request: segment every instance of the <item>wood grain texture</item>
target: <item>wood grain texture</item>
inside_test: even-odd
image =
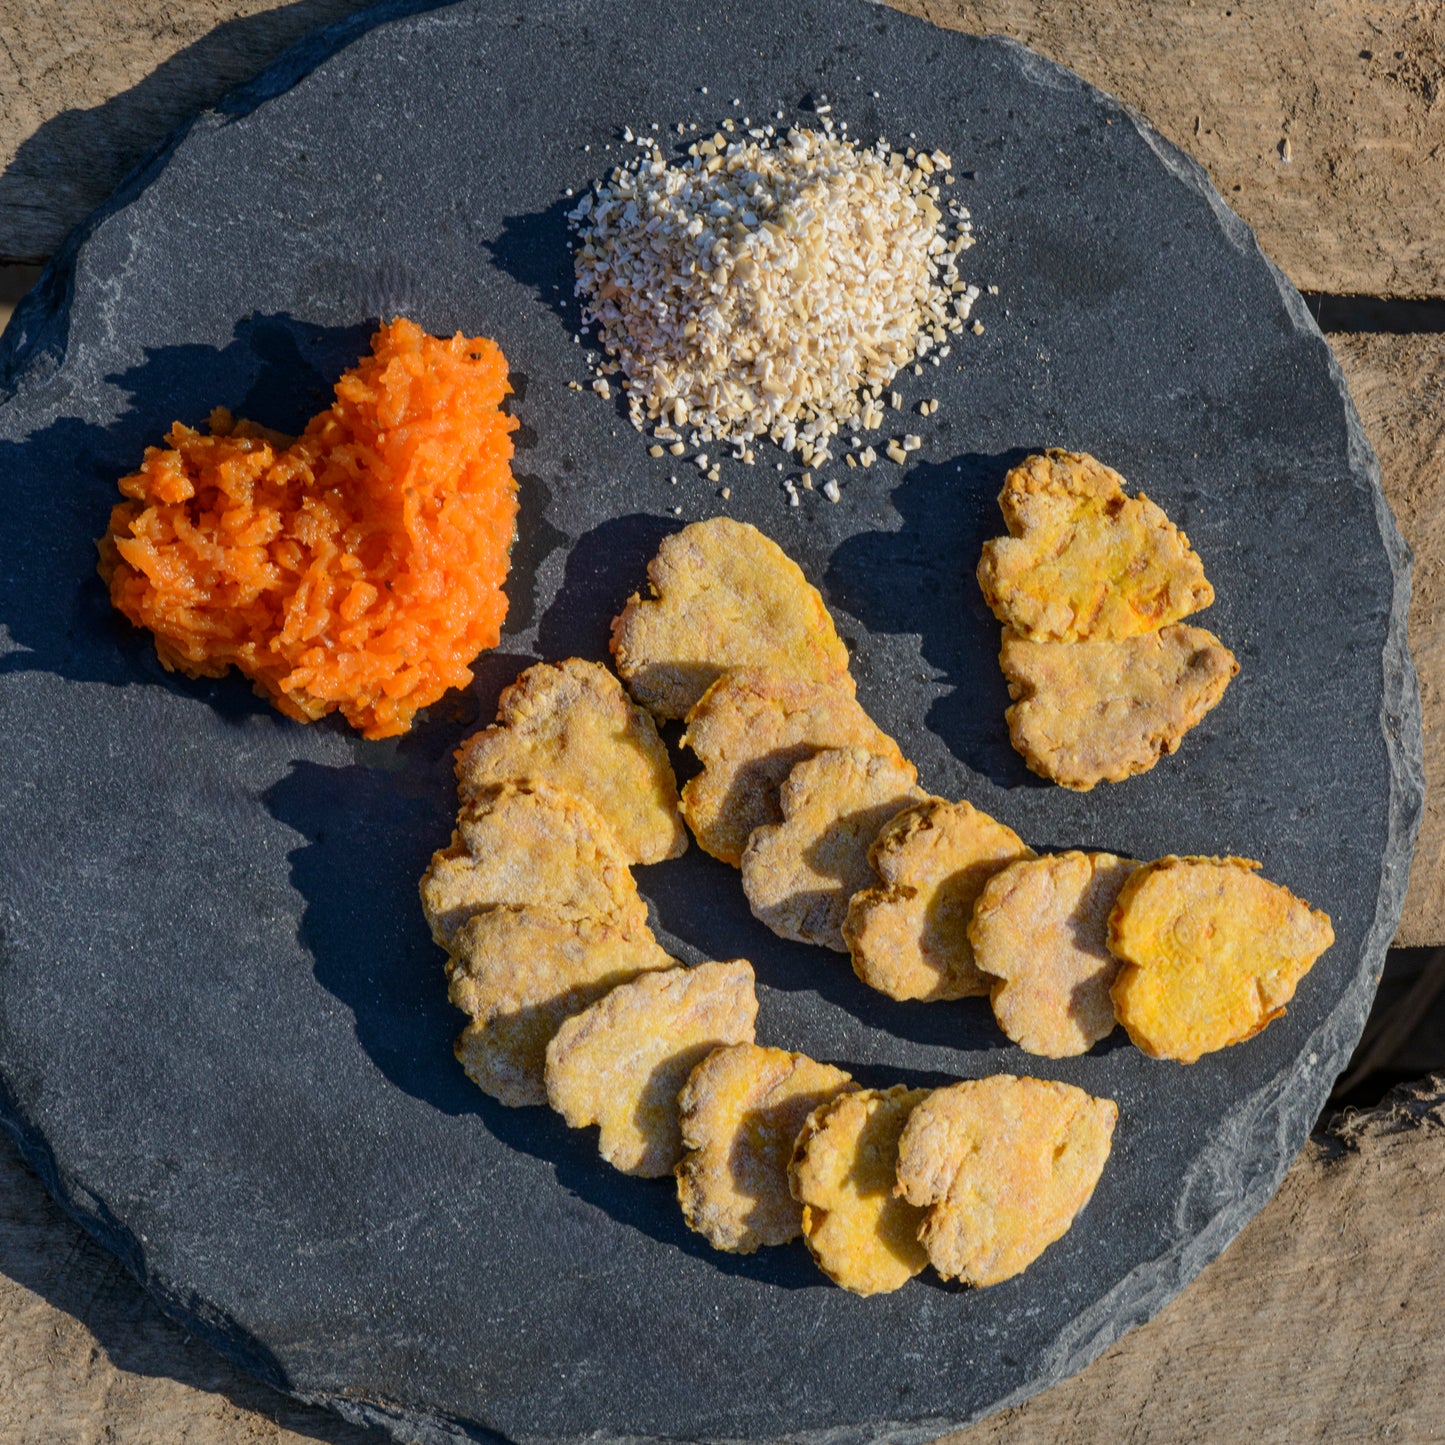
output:
[[[1440,1439],[1445,1410],[1445,1253],[1439,1245],[1438,1201],[1445,1187],[1445,1078],[1436,1078],[1313,1137],[1278,1194],[1232,1246],[1160,1315],[1113,1346],[1081,1374],[1023,1405],[946,1438],[948,1445],[1093,1445],[1106,1436],[1139,1445],[1238,1445],[1308,1445]],[[6,1141],[0,1141],[0,1398],[0,1439],[11,1445],[139,1445],[176,1440],[195,1445],[380,1445],[388,1437],[351,1427],[325,1411],[300,1406],[242,1375],[163,1318],[123,1269],[62,1214]]]
[[[1419,1099],[1365,1117],[1348,1136],[1316,1136],[1274,1200],[1223,1257],[1163,1313],[1055,1391],[949,1438],[949,1445],[1090,1445],[1107,1433],[1140,1445],[1445,1439],[1445,1270],[1435,1215],[1445,1177],[1445,1081],[1435,1080]],[[1404,0],[1270,0],[1240,9],[1185,0],[1124,0],[1098,8],[1077,0],[895,0],[941,24],[1014,36],[1121,96],[1200,161],[1273,258],[1301,289],[1406,296],[1445,295],[1445,5]],[[170,129],[261,69],[303,32],[363,8],[360,0],[65,0],[0,0],[0,260],[41,260]],[[0,1141],[0,1440],[17,1445],[138,1445],[171,1440],[200,1445],[380,1445],[385,1438],[289,1401],[242,1375],[166,1321],[117,1263],[60,1213],[5,1141]],[[1410,642],[1421,674],[1430,793],[1398,943],[1445,943],[1445,353],[1445,338],[1331,337],[1383,466],[1386,491],[1418,560]]]
[[[328,1411],[302,1406],[244,1374],[166,1319],[125,1269],[55,1205],[7,1137],[0,1135],[0,1440],[11,1445],[293,1445],[313,1440],[332,1445],[374,1445],[385,1438],[374,1432],[355,1429]]]
[[[1239,8],[1193,0],[1118,0],[1107,6],[1034,0],[894,0],[897,6],[946,26],[1018,38],[1124,99],[1202,162],[1223,194],[1258,232],[1265,250],[1302,290],[1400,296],[1445,295],[1445,5],[1417,0],[1256,0]],[[161,7],[146,0],[0,0],[0,260],[42,259],[172,127],[261,69],[300,33],[364,7],[356,0],[179,0]]]
[[[1411,651],[1421,682],[1426,784],[1424,811],[1404,911],[1395,940],[1396,946],[1445,945],[1445,336],[1334,335],[1328,338],[1344,371],[1363,423],[1380,460],[1384,490],[1415,559],[1409,631]]]
[[[1076,1445],[1116,1438],[1137,1445],[1240,1445],[1372,1445],[1379,1441],[1422,1442],[1445,1439],[1445,1339],[1438,1327],[1445,1310],[1445,1257],[1439,1246],[1438,1198],[1445,1183],[1445,1078],[1436,1077],[1312,1138],[1275,1197],[1222,1256],[1157,1317],[1107,1350],[1089,1368],[1038,1398],[946,1439],[947,1445]]]
[[[1445,76],[1445,5],[1414,0],[1246,0],[1242,5],[1189,0],[1117,0],[1105,6],[1066,0],[890,0],[898,7],[953,28],[1009,35],[1061,63],[1143,112],[1160,132],[1200,161],[1231,206],[1257,231],[1263,249],[1302,291],[1418,297],[1445,294]]]
[[[251,78],[305,33],[365,7],[361,0],[176,0],[161,6],[146,0],[0,0],[0,261],[40,261],[51,255],[71,228],[105,200],[118,184],[173,128],[213,104],[230,89]]]

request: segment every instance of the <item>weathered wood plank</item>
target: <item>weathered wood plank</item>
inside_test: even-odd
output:
[[[893,0],[941,24],[1016,37],[1127,100],[1200,160],[1239,213],[1257,229],[1265,249],[1302,290],[1405,296],[1445,295],[1445,91],[1445,20],[1439,7],[1406,0],[1312,0],[1243,0],[1234,6],[1190,0],[1121,0],[1106,6],[1019,0]],[[361,8],[361,0],[184,0],[158,7],[149,0],[68,0],[64,6],[0,0],[0,260],[45,258],[65,235],[171,127],[256,72],[303,31]]]
[[[947,1439],[947,1445],[1094,1445],[1105,1433],[1141,1445],[1235,1445],[1242,1439],[1273,1445],[1437,1439],[1445,1411],[1445,1254],[1439,1248],[1438,1201],[1445,1186],[1445,1079],[1435,1079],[1335,1133],[1315,1135],[1275,1198],[1220,1259],[1153,1321],[1121,1340],[1084,1372],[1040,1397]],[[383,1436],[351,1428],[324,1411],[302,1408],[238,1373],[164,1319],[122,1269],[58,1210],[6,1140],[0,1143],[0,1439],[26,1445],[141,1445],[174,1440],[197,1445],[382,1445]]]
[[[1264,249],[1301,291],[1421,297],[1445,294],[1445,104],[1445,10],[1407,0],[1368,4],[1360,0],[1119,0],[1105,6],[1036,0],[889,0],[898,7],[960,29],[1009,35],[1072,69],[1142,112],[1166,136],[1199,160],[1233,208],[1255,228]]]
[[[1445,336],[1334,335],[1329,339],[1345,373],[1363,423],[1380,459],[1384,488],[1402,532],[1416,555],[1410,620],[1410,646],[1421,684],[1426,782],[1425,806],[1404,911],[1395,941],[1398,946],[1445,945]]]
[[[193,1445],[300,1445],[309,1440],[333,1445],[377,1445],[383,1436],[350,1427],[327,1411],[302,1406],[245,1375],[167,1320],[116,1260],[93,1241],[54,1204],[5,1136],[0,1135],[0,1440],[10,1445],[155,1445],[183,1441]]]
[[[1274,1199],[1217,1262],[1156,1318],[1109,1349],[1084,1372],[1023,1406],[946,1439],[946,1445],[1078,1445],[1111,1437],[1139,1445],[1252,1441],[1267,1445],[1370,1445],[1381,1440],[1439,1441],[1445,1426],[1445,1335],[1445,1270],[1439,1245],[1438,1199],[1445,1182],[1445,1079],[1433,1078],[1332,1134],[1314,1136]]]
[[[50,256],[70,229],[106,199],[120,181],[171,130],[265,68],[269,62],[308,31],[364,8],[365,0],[179,0],[160,6],[149,0],[0,0],[0,261],[40,261]]]

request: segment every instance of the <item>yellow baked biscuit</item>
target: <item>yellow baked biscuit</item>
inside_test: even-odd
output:
[[[420,884],[423,909],[436,941],[445,948],[462,921],[487,907],[534,905],[567,917],[605,918],[632,932],[646,925],[646,905],[639,896],[626,857],[606,824],[588,803],[538,781],[500,784],[479,794],[461,809],[452,844],[436,853]]]
[[[1108,920],[1119,893],[1138,863],[1111,854],[1071,851],[1010,864],[988,880],[977,900],[969,930],[978,967],[994,977],[990,1000],[996,1019],[1007,1036],[1030,1053],[1055,1058],[1082,1054],[1113,1030],[1116,1018],[1110,990],[1120,966],[1107,947]]]
[[[1011,829],[966,803],[931,798],[900,813],[883,828],[869,851],[869,861],[886,886],[865,889],[852,896],[842,930],[857,976],[868,985],[898,1000],[945,1000],[989,993],[990,980],[981,972],[967,931],[976,899],[989,878],[1011,861],[1034,854]]]
[[[1147,1055],[1190,1063],[1206,1053],[1250,1038],[1283,1013],[1299,981],[1335,939],[1330,919],[1282,887],[1258,876],[1259,863],[1247,859],[1169,856],[1139,868],[1124,885],[1109,921],[1108,947],[1124,964],[1111,990],[1117,1015],[1133,1042]]]
[[[846,652],[819,593],[780,547],[751,525],[723,516],[687,526],[664,540],[648,568],[652,600],[634,595],[613,623],[611,645],[617,667],[636,700],[660,718],[682,718],[724,670],[745,665],[772,668],[853,691]]]
[[[900,1137],[897,1191],[911,1203],[929,1211],[918,1235],[939,1275],[982,1287],[1016,1276],[1065,1232],[1091,1196],[1109,1154],[1118,1110],[1115,1104],[1067,1084],[1001,1075],[938,1089],[914,1109]]]
[[[473,915],[454,932],[448,969],[450,1000],[473,1020],[458,1038],[455,1053],[470,1078],[487,1094],[511,1106],[546,1104],[545,1050],[562,1021],[598,1000],[612,988],[645,972],[679,966],[658,944],[645,926],[631,933],[602,919],[562,917],[541,908],[499,907]]]
[[[694,751],[704,766],[683,788],[682,810],[700,846],[711,855],[738,867],[752,829],[781,820],[778,794],[793,766],[825,748],[857,746],[902,763],[899,746],[878,728],[848,690],[774,670],[748,668],[730,671],[716,681],[689,713],[683,743]]]
[[[1032,642],[1005,628],[999,660],[1014,703],[1005,712],[1012,742],[1032,771],[1072,790],[1087,791],[1100,781],[1117,782],[1152,768],[1161,757],[1176,751],[1184,735],[1216,705],[1239,668],[1235,656],[1208,631],[1185,625],[1168,625],[1158,631],[1118,641]]]
[[[679,1202],[688,1225],[719,1250],[743,1253],[786,1242],[801,1234],[802,1210],[789,1191],[788,1168],[796,1138],[811,1112],[853,1085],[847,1072],[786,1050],[745,1043],[715,1049],[693,1070],[677,1099],[684,1155],[676,1170]]]
[[[676,783],[667,753],[651,716],[628,698],[617,678],[601,664],[574,658],[555,664],[541,663],[527,669],[500,696],[497,723],[465,740],[456,753],[456,773],[463,802],[491,786],[506,781],[540,779],[591,804],[608,824],[631,864],[649,864],[680,855],[686,848],[686,834],[679,811]]]
[[[423,911],[435,942],[448,949],[455,931],[468,917],[495,904],[494,891],[485,873],[477,869],[475,862],[456,832],[447,848],[436,851],[420,881],[419,888]]]
[[[600,1156],[622,1172],[643,1177],[663,1177],[673,1170],[683,1152],[676,1099],[693,1068],[712,1050],[724,1044],[752,1042],[757,1005],[752,967],[744,960],[645,973],[613,989],[599,1001],[563,1022],[546,1049],[545,1080],[549,1104],[575,1129],[598,1123]]]
[[[799,1136],[790,1168],[791,1191],[802,1206],[802,1228],[806,1244],[822,1271],[843,1288],[864,1296],[897,1290],[926,1266],[928,1256],[918,1237],[926,1211],[895,1195],[899,1137],[910,1115],[930,1091],[899,1086],[884,1090],[866,1090],[845,1094],[813,1112]]]
[[[910,764],[857,749],[827,749],[794,766],[779,795],[783,822],[755,829],[741,860],[742,884],[753,914],[780,936],[848,952],[841,930],[851,896],[874,879],[867,853],[882,827],[900,811],[927,796],[916,785],[916,769]]]
[[[1010,536],[987,541],[976,573],[985,598],[1000,621],[1032,641],[1116,640],[1156,630],[1211,604],[1214,593],[1186,536],[1142,493],[1132,500],[1125,495],[1121,476],[1089,455],[1054,450],[1030,457],[1008,473],[998,501]]]

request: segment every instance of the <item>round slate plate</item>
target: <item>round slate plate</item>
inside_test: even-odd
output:
[[[1357,1037],[1400,905],[1421,789],[1417,694],[1404,646],[1408,565],[1338,369],[1299,300],[1193,165],[1120,105],[1012,43],[963,37],[854,2],[681,8],[664,0],[551,0],[520,15],[478,2],[332,32],[190,129],[69,246],[8,333],[0,463],[5,489],[0,1047],[4,1118],[56,1194],[192,1329],[279,1386],[427,1441],[495,1431],[528,1442],[618,1436],[902,1442],[927,1438],[1060,1378],[1159,1307],[1231,1238],[1274,1188]],[[827,1284],[798,1245],[740,1259],[715,1253],[683,1227],[668,1184],[618,1177],[549,1111],[499,1108],[465,1081],[449,1051],[457,1027],[416,902],[416,878],[452,822],[451,749],[532,657],[604,656],[608,622],[667,530],[723,509],[762,526],[821,584],[853,649],[860,696],[937,793],[972,799],[1043,849],[1088,844],[1135,855],[1239,852],[1333,915],[1338,941],[1264,1036],[1186,1069],[1148,1060],[1117,1036],[1085,1058],[1051,1064],[1006,1047],[984,1004],[897,1006],[861,988],[839,956],[782,943],[747,917],[735,874],[699,854],[640,873],[662,939],[685,958],[749,956],[761,980],[760,1038],[845,1064],[867,1083],[925,1083],[1010,1069],[1065,1079],[1120,1103],[1115,1151],[1094,1198],[1070,1233],[1019,1279],[976,1293],[924,1279],[891,1296],[861,1301]],[[946,147],[979,226],[971,273],[1001,288],[945,365],[899,383],[907,399],[943,402],[911,467],[842,472],[843,501],[787,507],[773,463],[729,470],[730,503],[690,468],[650,461],[617,407],[566,385],[586,378],[570,294],[566,200],[619,155],[621,128],[796,110],[823,91],[854,134]],[[196,424],[219,401],[275,427],[297,428],[385,312],[499,338],[515,369],[523,507],[508,632],[466,698],[446,700],[403,741],[368,745],[337,725],[297,727],[252,698],[243,682],[176,679],[108,608],[92,552],[123,474],[176,416]],[[995,626],[970,578],[1006,465],[1047,444],[1094,451],[1161,503],[1203,555],[1220,601],[1201,619],[1238,653],[1243,673],[1179,754],[1144,777],[1080,797],[1032,780],[1007,745]]]

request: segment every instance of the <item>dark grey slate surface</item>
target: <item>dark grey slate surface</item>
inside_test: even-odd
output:
[[[1409,565],[1337,367],[1300,302],[1193,165],[1118,104],[1013,44],[956,36],[860,3],[717,6],[555,0],[526,10],[465,3],[373,28],[374,14],[310,45],[164,152],[66,249],[7,334],[3,356],[0,716],[0,1117],[57,1194],[190,1327],[275,1384],[419,1439],[637,1437],[915,1442],[1048,1385],[1157,1310],[1234,1235],[1278,1183],[1358,1035],[1401,903],[1421,792],[1418,699],[1404,643]],[[827,1285],[798,1245],[742,1259],[715,1254],[683,1227],[667,1184],[619,1178],[546,1110],[505,1111],[469,1086],[449,1053],[456,1026],[415,900],[415,879],[451,824],[450,750],[529,658],[603,654],[608,621],[666,530],[724,508],[774,535],[823,587],[855,652],[860,695],[938,793],[971,798],[1042,848],[1092,844],[1134,854],[1238,851],[1333,915],[1338,937],[1285,1017],[1257,1040],[1186,1069],[1145,1059],[1117,1036],[1083,1059],[1050,1063],[1006,1047],[983,1003],[900,1006],[862,989],[840,957],[781,943],[747,917],[734,873],[698,855],[640,872],[662,937],[687,957],[748,955],[763,982],[759,1037],[846,1064],[867,1082],[924,1082],[1010,1070],[1066,1079],[1120,1102],[1116,1150],[1095,1197],[1072,1231],[1019,1280],[972,1294],[928,1279],[866,1302]],[[946,147],[978,224],[973,276],[1002,288],[945,366],[900,389],[943,400],[914,466],[845,473],[843,502],[787,509],[772,465],[732,475],[728,505],[689,468],[650,461],[616,408],[582,394],[563,210],[617,152],[621,127],[787,110],[823,91],[853,132]],[[517,372],[523,519],[508,632],[466,698],[446,700],[404,741],[369,745],[331,724],[302,729],[269,711],[236,679],[201,684],[163,674],[148,642],[112,615],[92,565],[117,478],[175,417],[197,423],[217,401],[282,428],[316,409],[381,312],[498,337]],[[1238,652],[1244,671],[1178,756],[1130,783],[1076,796],[1031,779],[1007,745],[994,626],[970,577],[1006,464],[1045,444],[1093,450],[1159,501],[1202,552],[1220,601],[1200,619]]]

